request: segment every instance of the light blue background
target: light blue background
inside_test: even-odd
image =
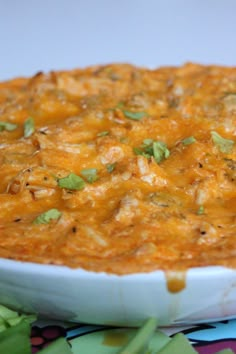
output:
[[[232,65],[236,65],[236,0],[230,0],[130,0],[39,0],[0,0],[0,80],[22,75],[30,75],[40,70],[47,71],[53,69],[66,69],[98,63],[121,62],[126,62],[153,67],[161,65],[177,65],[189,61]]]

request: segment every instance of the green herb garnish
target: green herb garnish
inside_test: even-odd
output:
[[[29,117],[24,123],[24,137],[27,138],[29,137],[34,133],[35,129],[34,119],[31,117]]]
[[[183,145],[189,145],[197,141],[196,140],[193,136],[189,136],[191,137],[188,137],[182,140]]]
[[[151,158],[153,156],[156,162],[159,163],[163,160],[168,158],[170,154],[170,152],[167,147],[165,143],[161,141],[154,141],[151,139],[145,139],[140,147],[136,147],[133,149],[135,154],[137,155],[141,155],[147,158]]]
[[[98,132],[97,137],[101,137],[109,135],[109,131],[103,131],[99,133]]]
[[[83,176],[86,180],[87,182],[92,183],[94,182],[98,179],[97,170],[96,168],[87,168],[89,169],[85,169],[81,170],[82,177]]]
[[[57,181],[59,187],[72,190],[82,190],[85,186],[86,184],[84,180],[79,176],[73,173],[70,173],[69,175],[63,178],[59,178]]]
[[[133,120],[140,121],[140,120],[148,115],[147,113],[142,111],[140,112],[136,112],[130,111],[126,109],[125,110],[125,106],[123,102],[118,102],[118,103],[115,107],[110,109],[112,111],[116,110],[117,109],[121,110],[126,118]]]
[[[55,209],[51,209],[39,215],[33,222],[35,224],[48,224],[51,220],[55,219],[56,220],[60,218],[62,214],[59,210]]]
[[[201,215],[205,213],[205,210],[203,205],[201,205],[198,210],[197,213],[199,215]]]
[[[135,147],[133,150],[136,155],[141,155],[147,158],[151,158],[154,155],[153,150],[153,139],[144,139],[142,144],[139,147]]]
[[[117,163],[116,162],[114,163],[106,164],[106,168],[109,173],[113,172],[115,168]]]
[[[151,146],[154,140],[149,138],[145,139],[143,141],[143,146],[146,147]]]
[[[122,110],[126,118],[134,120],[139,121],[146,116],[147,116],[147,113],[145,112],[133,112],[126,110]]]
[[[160,141],[154,141],[153,144],[153,154],[155,159],[157,163],[159,163],[163,160],[168,158],[170,154],[170,152],[167,147],[165,143]]]
[[[233,140],[227,139],[224,138],[220,136],[217,132],[213,131],[212,130],[211,134],[213,142],[219,149],[222,153],[230,153],[232,150],[235,143]]]
[[[3,130],[10,131],[14,131],[18,126],[17,124],[6,122],[0,122],[0,131],[5,131]]]

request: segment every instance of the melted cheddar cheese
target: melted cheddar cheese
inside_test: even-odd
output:
[[[30,79],[22,78],[0,83],[0,257],[33,262],[62,265],[119,274],[150,271],[158,269],[170,270],[182,270],[195,266],[218,265],[236,267],[236,68],[187,64],[182,67],[149,70],[128,65],[109,65],[65,72],[39,73]]]

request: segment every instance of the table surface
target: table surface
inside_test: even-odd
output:
[[[111,354],[119,352],[119,348],[120,344],[104,340],[104,338],[114,330],[114,327],[109,327],[89,325],[65,323],[57,321],[47,320],[48,321],[41,320],[33,324],[31,337],[32,347],[32,352],[35,353],[57,338],[62,336],[68,339],[72,346],[73,353],[85,354],[89,352],[93,352],[97,354]],[[218,351],[227,348],[231,348],[236,354],[236,320],[229,320],[219,322],[181,327],[175,327],[160,329],[170,337],[176,333],[181,332],[185,334],[199,354],[212,354]]]

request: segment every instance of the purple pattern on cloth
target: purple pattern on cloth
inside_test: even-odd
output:
[[[236,354],[236,339],[234,340],[223,340],[216,342],[199,345],[195,346],[195,350],[200,354],[214,354],[219,351],[225,349],[229,349],[233,350]]]
[[[33,354],[44,348],[50,344],[51,342],[60,337],[66,337],[66,330],[63,326],[53,325],[46,325],[42,327],[34,326],[32,327],[31,336],[32,352]]]
[[[231,321],[227,321],[202,325],[191,327],[182,331],[191,342],[198,354],[214,354],[218,351],[225,349],[231,349],[236,354],[236,333],[235,329],[236,325],[236,319]],[[43,348],[50,344],[54,340],[60,337],[66,337],[71,340],[74,338],[88,334],[98,330],[98,326],[76,324],[76,325],[68,327],[61,324],[50,324],[46,322],[42,325],[32,327],[31,339],[32,345],[32,353],[36,353]],[[179,332],[179,328],[176,328],[175,334]]]

